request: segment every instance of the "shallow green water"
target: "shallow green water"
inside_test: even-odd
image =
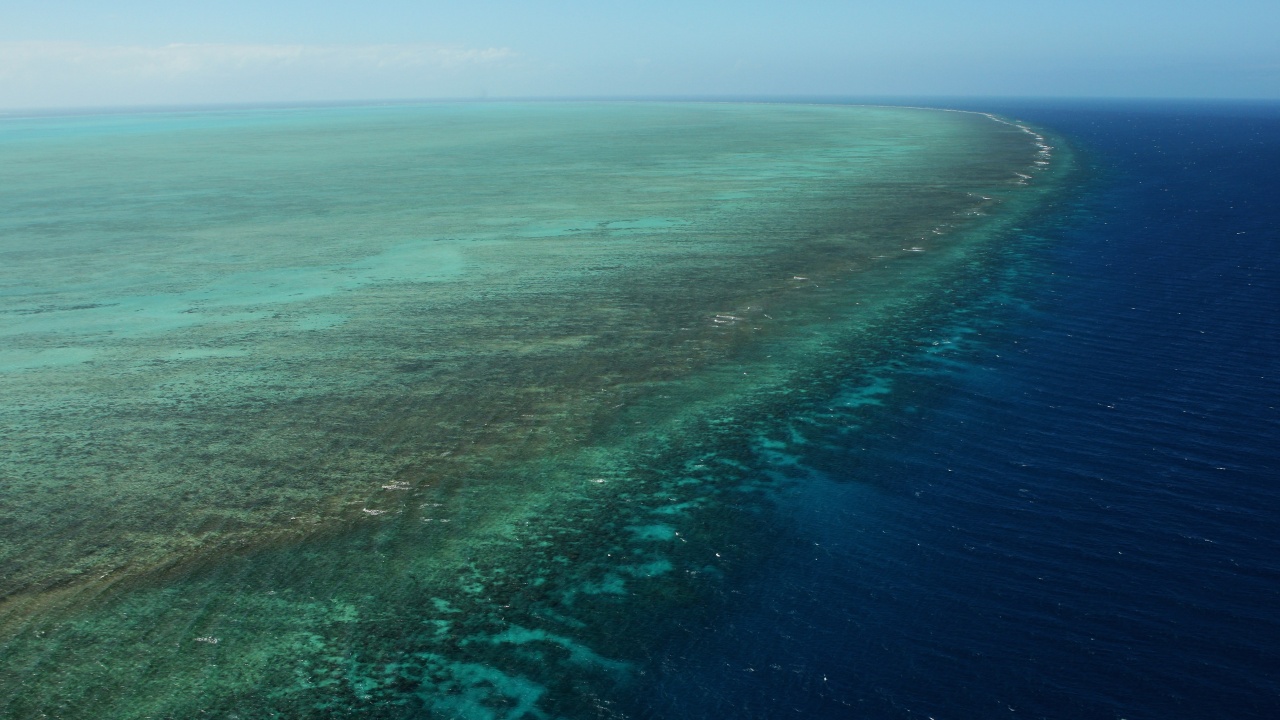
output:
[[[963,302],[967,284],[980,282],[984,256],[1052,184],[1041,179],[1049,158],[1031,132],[981,115],[905,109],[761,105],[619,103],[431,106],[6,120],[0,127],[0,611],[0,712],[13,717],[338,717],[608,717],[611,699],[641,686],[646,651],[673,618],[711,611],[714,594],[768,548],[766,480],[749,466],[761,427],[818,396],[849,358],[892,357],[936,308]]]

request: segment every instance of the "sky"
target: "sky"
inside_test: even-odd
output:
[[[361,3],[326,0],[95,0],[0,0],[0,109],[192,104],[502,97],[764,96],[966,96],[1242,98],[1280,98],[1280,0],[857,0],[679,0],[466,0],[367,0]]]

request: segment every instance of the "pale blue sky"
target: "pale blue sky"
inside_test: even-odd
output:
[[[953,95],[1187,97],[1280,97],[1280,0],[902,0],[884,3],[819,0],[779,2],[699,0],[640,2],[593,0],[430,2],[409,0],[250,2],[0,0],[0,107],[16,107],[457,97],[697,95]]]

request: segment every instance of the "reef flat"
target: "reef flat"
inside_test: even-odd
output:
[[[768,548],[768,473],[752,465],[761,438],[794,408],[825,400],[832,378],[855,364],[893,357],[940,308],[956,308],[982,280],[984,259],[1051,191],[1062,160],[1036,131],[986,115],[918,109],[745,104],[549,103],[239,111],[4,120],[0,132],[0,534],[0,713],[14,717],[466,717],[609,717],[611,697],[637,686],[648,647],[674,617],[708,611],[716,590]]]

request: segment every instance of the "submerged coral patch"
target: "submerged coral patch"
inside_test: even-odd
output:
[[[1037,206],[1063,157],[1039,133],[986,116],[912,109],[676,103],[484,104],[147,115],[101,124],[82,117],[2,120],[47,125],[41,140],[0,144],[0,440],[0,650],[0,715],[16,717],[608,717],[615,699],[642,686],[652,643],[690,626],[770,549],[770,492],[794,478],[806,424],[867,411],[892,394],[895,363],[983,285],[986,264],[1017,219]],[[840,381],[861,372],[860,390],[836,395]]]

